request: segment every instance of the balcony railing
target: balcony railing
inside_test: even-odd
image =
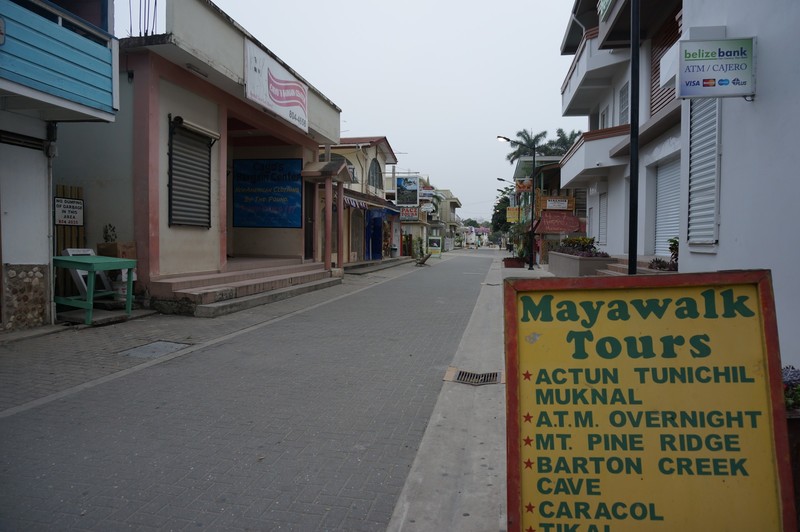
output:
[[[562,100],[562,112],[567,116],[583,116],[588,115],[590,111],[597,103],[598,91],[606,90],[611,91],[613,78],[628,64],[630,54],[625,51],[612,51],[599,49],[599,41],[597,37],[597,28],[593,28],[586,31],[574,57],[561,88]]]

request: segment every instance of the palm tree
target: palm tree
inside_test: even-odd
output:
[[[540,146],[537,152],[542,155],[553,155],[562,156],[566,154],[580,135],[581,135],[581,131],[572,130],[568,136],[562,128],[557,128],[556,139],[549,140],[542,146]]]
[[[491,228],[493,231],[508,232],[511,225],[507,220],[507,209],[510,205],[510,200],[507,195],[504,194],[499,197],[494,205],[491,222]]]
[[[523,156],[542,155],[540,142],[547,136],[547,132],[543,131],[533,136],[528,130],[524,129],[516,133],[516,140],[510,140],[510,144],[513,150],[505,158],[512,164]]]

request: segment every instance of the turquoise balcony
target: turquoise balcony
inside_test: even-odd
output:
[[[83,19],[48,2],[0,0],[0,96],[4,97],[7,111],[33,115],[43,120],[65,121],[86,120],[112,120],[118,107],[118,41],[111,35]],[[99,0],[96,5],[102,11],[106,3]]]

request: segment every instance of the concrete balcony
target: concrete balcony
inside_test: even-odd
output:
[[[562,116],[588,116],[595,110],[598,104],[612,89],[612,79],[626,68],[629,62],[629,52],[625,50],[600,50],[597,35],[597,27],[586,32],[578,48],[561,90],[562,96]]]
[[[561,188],[579,188],[586,187],[593,179],[608,176],[609,168],[623,166],[628,163],[628,158],[622,157],[611,157],[609,152],[630,134],[630,125],[624,125],[584,133],[561,160]]]
[[[43,120],[54,121],[77,121],[96,120],[113,121],[118,106],[118,42],[113,36],[56,5],[37,1],[35,11],[8,0],[0,0],[0,8],[4,21],[3,42],[0,48],[0,93],[7,111],[34,115]]]

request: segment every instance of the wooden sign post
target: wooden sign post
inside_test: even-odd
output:
[[[542,532],[705,531],[714,530],[796,530],[773,294],[768,270],[723,273],[581,278],[508,279],[504,286],[507,393],[508,503],[509,531]]]

